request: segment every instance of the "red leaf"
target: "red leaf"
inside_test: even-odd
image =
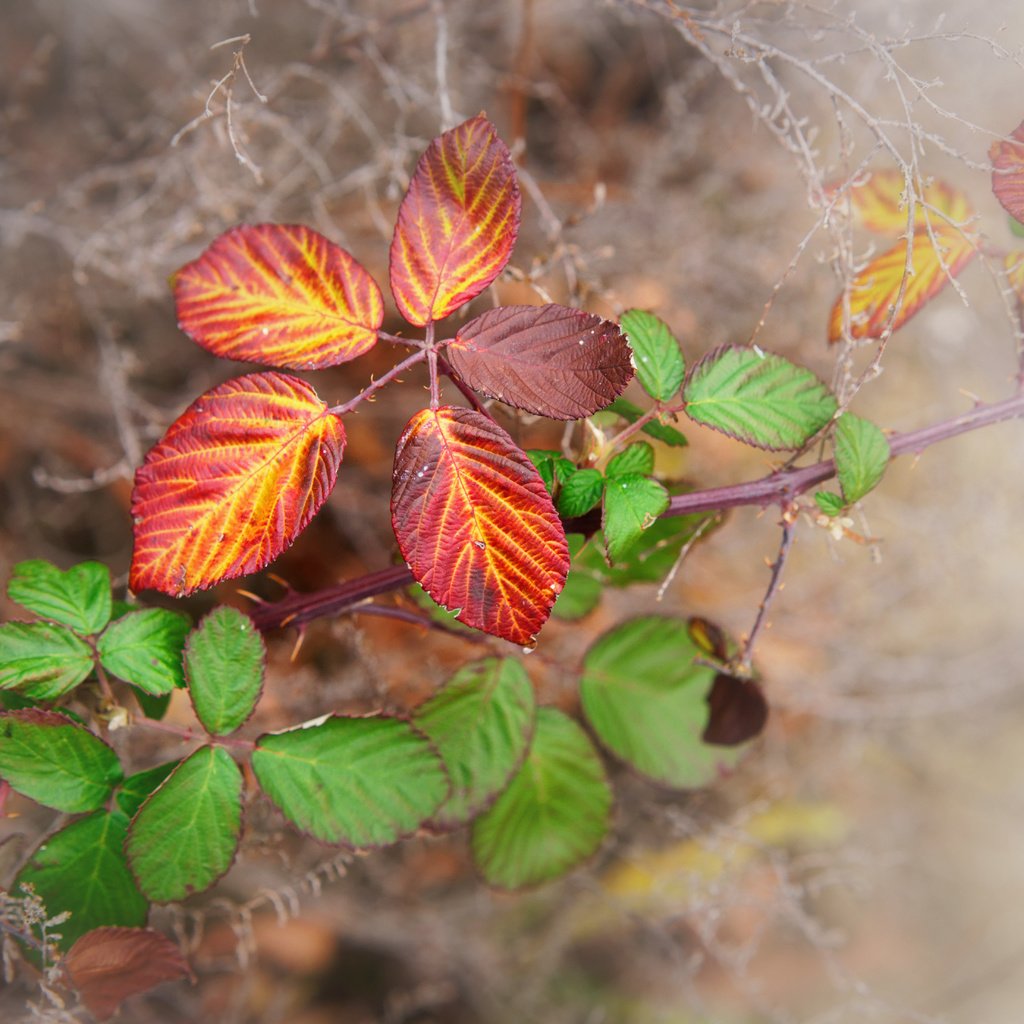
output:
[[[462,326],[448,348],[448,359],[460,377],[470,386],[511,406],[554,419],[581,419],[605,407],[622,392],[634,374],[628,346],[617,325],[577,309],[552,304],[541,306],[512,305],[494,308]]]
[[[261,224],[239,226],[219,236],[197,259],[181,268],[173,279],[179,326],[197,343],[219,357],[300,369],[313,369],[339,364],[356,358],[374,346],[383,317],[383,301],[378,285],[354,258],[319,233],[304,226]]]
[[[754,681],[719,672],[715,678],[706,699],[709,706],[709,719],[701,738],[705,743],[721,746],[737,746],[755,737],[763,731],[769,714],[768,704],[761,689]]]
[[[407,425],[396,451],[391,508],[393,525],[401,552],[416,580],[443,607],[460,610],[457,618],[465,624],[524,646],[532,643],[564,584],[570,563],[563,528],[538,472],[507,433],[482,414],[466,408],[446,407],[419,412]]]
[[[993,166],[992,181],[993,192],[1000,203],[1016,220],[1024,222],[1024,121],[1012,134],[1010,138],[1015,141],[999,140],[991,145],[989,155]]]
[[[115,1013],[124,999],[149,990],[163,982],[191,976],[190,968],[177,946],[164,936],[150,929],[121,927],[101,927],[86,933],[74,944],[64,960],[64,968],[71,982],[92,1014],[100,1020],[106,1020]]]
[[[521,206],[520,193],[510,153],[487,118],[482,113],[432,141],[420,160],[399,211],[390,251],[390,283],[400,314],[413,325],[422,326],[443,318],[479,294],[496,278],[508,261],[518,234]]]
[[[893,314],[906,269],[906,241],[901,241],[873,261],[859,273],[849,286],[849,336],[856,340],[880,338],[889,324],[894,332],[902,326],[949,283],[978,254],[977,242],[950,227],[934,229],[934,239],[924,230],[918,231],[912,242],[912,276],[908,277],[900,308]],[[829,341],[834,344],[844,336],[844,302],[841,294],[832,308],[829,325]]]
[[[346,438],[340,418],[330,412],[308,383],[282,373],[255,373],[231,380],[202,395],[170,426],[163,439],[152,448],[136,474],[132,500],[135,542],[129,585],[136,591],[149,587],[178,597],[224,580],[260,570],[284,551],[305,527],[333,489]]]

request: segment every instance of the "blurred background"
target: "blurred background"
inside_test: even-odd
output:
[[[719,343],[757,341],[842,384],[873,355],[829,351],[825,324],[845,267],[893,241],[818,224],[815,189],[862,166],[893,166],[892,153],[967,191],[992,246],[1014,244],[991,190],[986,150],[1024,118],[1024,16],[1014,3],[703,4],[513,0],[499,5],[458,0],[94,0],[0,4],[0,576],[21,558],[106,561],[123,586],[130,557],[130,475],[150,445],[197,394],[241,370],[205,354],[176,329],[167,276],[237,221],[307,222],[349,250],[383,283],[394,216],[420,151],[446,124],[485,109],[516,153],[524,190],[524,226],[508,274],[477,303],[565,301],[611,317],[631,306],[651,308],[671,324],[691,361]],[[166,987],[125,1007],[127,1021],[703,1024],[918,1022],[1017,1024],[1024,1018],[1024,701],[1020,691],[1024,622],[1024,432],[1009,422],[895,462],[851,529],[876,543],[836,540],[806,517],[756,658],[774,712],[768,730],[732,775],[700,793],[670,793],[617,770],[615,831],[596,859],[564,880],[521,895],[489,891],[474,874],[464,835],[418,839],[367,857],[350,857],[293,836],[265,804],[253,803],[240,862],[211,894],[153,917],[189,947],[199,983]],[[994,273],[980,260],[962,276],[963,297],[948,289],[892,339],[881,376],[856,395],[852,410],[896,431],[923,426],[1010,393],[1017,370],[1014,331]],[[276,729],[329,710],[406,706],[424,697],[476,649],[399,624],[365,618],[317,623],[292,662],[293,636],[273,639],[268,687],[254,727]],[[639,611],[706,615],[739,636],[751,628],[779,542],[777,511],[739,510],[692,554],[660,604],[654,586],[610,596],[583,622],[550,624],[529,667],[542,698],[573,707],[572,665],[601,631]],[[311,589],[387,565],[395,548],[387,516],[392,449],[426,382],[413,377],[349,419],[346,461],[327,508],[274,570],[298,589]],[[686,424],[690,445],[676,469],[700,487],[769,473],[770,456]],[[314,377],[321,396],[340,403],[395,362],[385,349]],[[4,824],[3,881],[54,819],[25,801]],[[19,1020],[40,997],[27,968],[0,993],[3,1020]],[[522,444],[558,446],[561,428],[509,419]],[[121,737],[121,754],[143,767],[162,757],[153,737]],[[245,604],[229,584],[187,605],[197,615],[217,601]],[[385,329],[402,329],[391,305]],[[274,583],[245,583],[271,597]]]

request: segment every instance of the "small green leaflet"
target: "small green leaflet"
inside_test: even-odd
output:
[[[108,745],[90,732],[59,713],[34,709],[26,709],[0,715],[0,775],[15,790],[43,805],[70,813],[90,811],[103,806],[113,787],[124,777],[118,758]]]
[[[845,509],[845,504],[843,500],[839,495],[826,491],[815,492],[814,499],[821,512],[830,517],[838,516]]]
[[[834,445],[835,463],[840,486],[847,504],[853,504],[870,492],[880,482],[890,458],[890,446],[883,432],[872,422],[849,413],[843,413],[836,422]]]
[[[221,606],[205,617],[198,628],[189,636],[184,655],[184,667],[189,686],[189,692],[197,717],[205,729],[212,735],[227,735],[239,728],[252,714],[262,690],[265,658],[265,648],[261,637],[249,618],[241,612],[228,606]]]
[[[642,427],[642,431],[650,436],[655,438],[672,447],[682,447],[688,444],[687,440],[683,434],[674,428],[657,420],[653,420]],[[613,413],[624,419],[631,424],[640,419],[644,412],[639,407],[620,396],[602,410],[603,413]]]
[[[89,676],[94,666],[93,652],[87,643],[63,626],[44,622],[8,622],[0,626],[0,689],[19,688],[32,698],[43,700],[55,699],[72,689]]]
[[[605,472],[608,479],[629,474],[649,475],[653,472],[655,459],[654,451],[651,445],[645,442],[637,442],[632,444],[611,459],[606,468]]]
[[[584,714],[605,747],[648,777],[679,788],[701,787],[714,779],[722,768],[732,765],[739,756],[734,750],[708,746],[701,738],[709,719],[707,697],[717,671],[693,662],[700,652],[690,637],[686,621],[657,617],[635,619],[603,635],[589,650],[584,661],[580,690]]]
[[[81,563],[64,572],[52,564],[42,560],[30,560],[16,564],[7,587],[8,596],[14,601],[43,618],[70,627],[82,635],[98,634],[107,624],[112,614],[112,603],[109,571],[106,566],[96,562]]]
[[[553,495],[557,486],[566,481],[576,470],[576,466],[559,452],[537,449],[529,449],[525,452],[537,470],[548,492]]]
[[[639,382],[652,398],[662,401],[668,401],[673,398],[681,386],[685,372],[685,364],[677,341],[668,326],[657,316],[639,309],[631,309],[622,314],[620,323],[634,354],[634,364]]]
[[[604,479],[599,470],[589,468],[575,471],[562,486],[557,499],[557,508],[560,515],[567,519],[575,518],[586,514],[600,502],[604,487]]]
[[[332,716],[321,722],[260,738],[252,757],[252,767],[261,787],[287,818],[304,831],[323,841],[359,848],[387,845],[413,832],[436,813],[449,794],[449,780],[443,764],[429,740],[408,722],[385,716],[354,718]]]
[[[72,916],[59,926],[61,949],[67,950],[84,934],[100,926],[143,926],[146,922],[149,904],[139,891],[125,861],[123,847],[129,820],[120,812],[96,811],[86,817],[77,819],[45,840],[32,855],[15,880],[11,890],[16,892],[22,883],[31,883],[51,916],[68,910]]]
[[[102,664],[107,671],[153,695],[165,694],[185,684],[182,666],[182,649],[191,624],[187,615],[162,609],[148,609],[129,613],[114,621],[100,637],[97,648]]]
[[[242,776],[239,767],[222,748],[202,747],[181,763],[145,801],[133,818],[125,844],[125,852],[141,891],[152,901],[165,902],[181,900],[210,886],[229,869],[237,848],[241,827]]]
[[[455,673],[438,693],[415,710],[414,722],[437,747],[448,770],[452,785],[450,795],[433,817],[434,823],[441,826],[456,826],[469,820],[502,790],[526,753],[532,735],[535,711],[533,689],[522,665],[515,660],[491,657],[470,663]]]
[[[706,425],[753,446],[773,450],[798,449],[829,423],[837,408],[836,399],[811,372],[776,355],[763,353],[759,349],[725,345],[707,354],[692,368],[683,390],[687,415],[696,422]]]
[[[595,853],[607,833],[612,797],[600,758],[580,726],[556,709],[542,708],[537,713],[536,732],[526,761],[493,806],[476,820],[471,834],[474,859],[488,883],[510,889],[544,882],[561,875]]]
[[[658,482],[635,473],[628,473],[607,481],[602,518],[602,531],[604,535],[608,557],[613,564],[627,557],[632,546],[639,541],[644,531],[652,526],[669,505],[669,495],[665,488]]]

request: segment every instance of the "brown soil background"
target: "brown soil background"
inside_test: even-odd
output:
[[[802,522],[786,582],[757,653],[774,719],[737,772],[709,791],[671,795],[618,772],[615,831],[597,859],[562,882],[520,895],[491,892],[475,877],[462,833],[355,859],[295,839],[262,803],[251,807],[241,859],[223,883],[182,912],[157,911],[155,925],[180,928],[192,944],[199,984],[168,986],[125,1007],[125,1021],[695,1024],[902,1022],[1017,1024],[1024,1018],[1024,702],[1021,698],[1024,448],[1019,424],[1003,424],[894,463],[855,529],[883,540],[874,552]],[[435,51],[443,11],[450,99],[457,117],[486,109],[507,140],[526,133],[521,162],[564,227],[554,235],[529,188],[512,274],[496,286],[500,302],[542,301],[524,274],[553,296],[611,316],[632,305],[654,309],[674,326],[691,361],[719,342],[745,342],[814,217],[797,167],[715,69],[654,12],[624,3],[334,3],[329,0],[99,0],[91,4],[36,0],[0,10],[0,576],[22,557],[106,561],[123,586],[130,555],[130,468],[196,394],[239,371],[202,352],[177,331],[166,277],[236,221],[307,222],[349,249],[383,282],[393,217],[419,151],[442,126]],[[923,1],[842,5],[876,38],[928,36],[897,49],[900,62],[920,79],[943,78],[932,95],[957,121],[916,100],[913,113],[969,160],[927,146],[921,165],[968,190],[995,245],[1012,244],[983,166],[991,137],[1019,123],[1024,69],[977,36],[1020,50],[1024,21],[1014,4],[945,3],[945,22]],[[992,278],[978,265],[964,277],[968,306],[949,290],[894,338],[882,376],[859,395],[853,409],[887,428],[909,430],[1009,393],[1015,369],[1013,337]],[[316,625],[293,663],[289,636],[273,639],[268,689],[253,728],[279,728],[331,709],[405,705],[426,695],[475,649],[392,623],[363,618]],[[345,466],[327,509],[274,570],[302,590],[386,565],[394,547],[386,513],[392,445],[422,399],[420,378],[351,416]],[[693,554],[661,606],[650,587],[611,597],[585,622],[546,629],[540,649],[567,667],[604,628],[643,610],[707,615],[739,634],[750,628],[778,542],[775,512],[741,511]],[[852,33],[814,36],[809,8],[725,5],[721,19],[758,17],[763,35],[802,59],[844,51],[847,59],[812,64],[879,118],[901,117],[884,70]],[[828,234],[814,240],[780,292],[758,342],[832,376],[823,326],[837,287]],[[704,486],[767,473],[769,457],[690,427],[684,472]],[[794,105],[820,129],[817,162],[826,176],[840,170],[836,122],[823,90],[796,66],[772,62]],[[232,45],[210,45],[249,32],[246,64],[266,103],[235,78],[232,129],[260,178],[234,157],[220,93],[211,117],[170,145],[231,67]],[[395,362],[383,347],[354,365],[314,376],[321,395],[339,402]],[[3,824],[5,872],[56,822],[24,801]],[[15,1021],[43,1002],[27,969],[0,992],[0,1017]],[[530,662],[541,696],[572,706],[572,677]],[[118,738],[123,755],[143,767],[170,753],[150,737]],[[230,584],[187,605],[197,615],[217,600],[244,604]],[[558,442],[545,424],[514,423],[524,443]],[[738,45],[728,60],[746,83],[759,81]],[[870,144],[853,128],[854,167]]]

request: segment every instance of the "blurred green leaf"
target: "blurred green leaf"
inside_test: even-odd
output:
[[[537,712],[536,731],[527,759],[494,805],[474,822],[472,833],[473,857],[487,881],[494,885],[511,888],[537,884],[554,878],[575,867],[598,849],[607,831],[612,797],[600,758],[580,726],[556,709],[542,708]]]
[[[684,447],[689,443],[683,434],[674,428],[657,420],[653,420],[640,429],[648,435],[655,438],[672,447]],[[631,402],[621,397],[616,399],[602,410],[603,414],[611,411],[631,424],[637,421],[643,414],[643,410]]]
[[[470,663],[455,673],[437,694],[416,709],[413,721],[434,744],[442,756],[451,780],[451,793],[433,817],[434,822],[443,826],[453,826],[466,822],[486,806],[505,785],[522,760],[532,735],[535,710],[533,688],[521,664],[515,660],[490,657]]]

